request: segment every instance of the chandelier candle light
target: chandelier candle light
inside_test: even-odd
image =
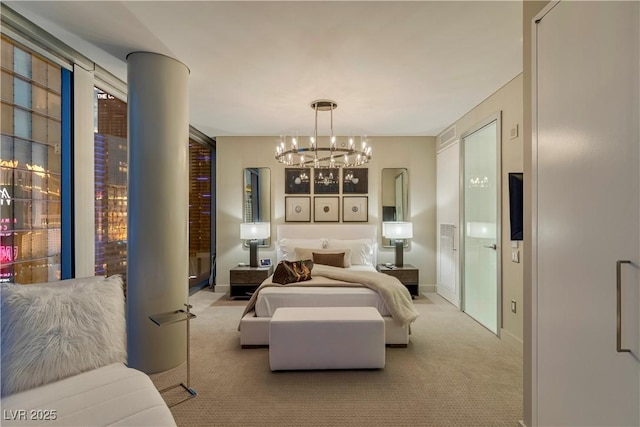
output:
[[[367,145],[366,137],[360,137],[360,148],[357,148],[353,137],[348,137],[348,142],[344,142],[338,145],[333,129],[333,110],[337,108],[338,104],[331,100],[322,99],[311,102],[310,106],[315,112],[315,122],[314,133],[309,138],[309,147],[300,147],[297,134],[290,138],[290,146],[287,150],[286,136],[281,137],[281,141],[276,148],[276,160],[288,166],[295,166],[303,168],[335,168],[360,166],[367,163],[371,160],[371,146]],[[318,136],[318,111],[330,111],[331,115],[329,142],[329,146],[320,147]]]

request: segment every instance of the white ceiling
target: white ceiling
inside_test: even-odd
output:
[[[313,127],[313,112],[309,105],[313,99],[326,98],[336,100],[340,107],[334,112],[334,127],[337,134],[362,133],[369,135],[436,135],[522,71],[522,3],[518,1],[425,2],[337,1],[314,2],[182,1],[42,1],[4,1],[7,5],[122,79],[126,79],[126,55],[133,51],[151,51],[172,56],[190,68],[190,123],[209,136],[244,135],[279,135],[295,129],[307,134]],[[328,128],[328,117],[319,114],[319,132]]]

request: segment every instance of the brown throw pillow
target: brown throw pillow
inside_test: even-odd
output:
[[[344,260],[345,256],[344,252],[340,253],[319,253],[313,252],[313,259],[314,263],[337,267],[344,268]]]
[[[296,282],[306,281],[311,279],[311,271],[313,267],[313,261],[309,260],[291,261],[282,260],[277,266],[272,279],[272,283],[285,284]]]

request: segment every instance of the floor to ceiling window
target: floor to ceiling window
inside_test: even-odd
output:
[[[95,218],[96,222],[95,243],[95,271],[96,275],[106,275],[121,274],[126,284],[127,256],[127,174],[128,166],[127,159],[128,155],[127,134],[127,104],[105,91],[96,87],[94,91],[94,113],[95,127],[94,131],[95,175]]]
[[[212,164],[211,147],[200,144],[190,139],[189,144],[189,280],[190,286],[195,286],[209,279],[212,261],[211,253],[212,241],[211,225],[212,219]]]
[[[61,67],[46,60],[30,50],[3,36],[1,64],[2,71],[1,90],[2,105],[1,112],[0,171],[0,281],[24,284],[61,280],[62,271],[61,264],[62,240],[61,224],[62,216],[61,194],[62,180],[62,114],[63,80]]]

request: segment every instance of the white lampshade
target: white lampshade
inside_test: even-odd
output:
[[[240,231],[240,235],[241,239],[246,240],[250,240],[265,239],[270,237],[270,223],[263,222],[259,223],[241,223]]]
[[[383,222],[383,236],[390,239],[405,239],[413,237],[413,224],[409,222]]]

